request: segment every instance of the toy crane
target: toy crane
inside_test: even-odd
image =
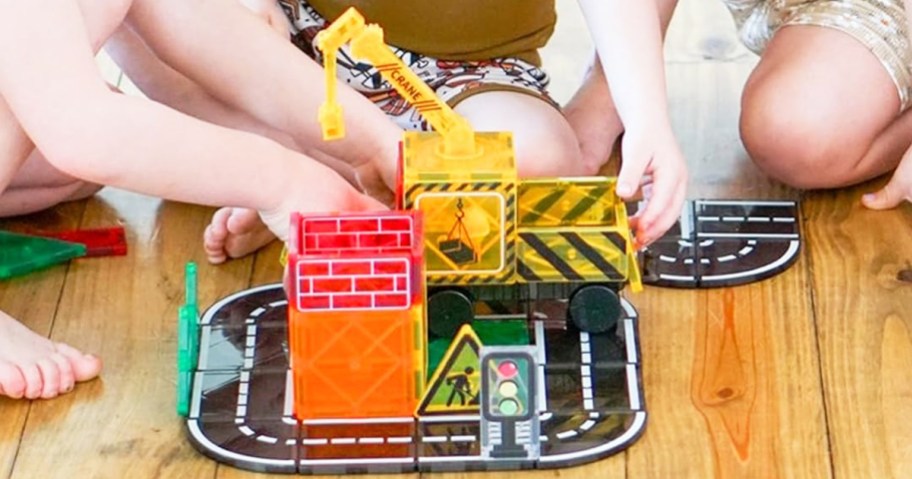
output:
[[[383,30],[376,24],[366,25],[363,16],[353,8],[345,12],[316,38],[316,44],[323,53],[327,92],[327,100],[320,108],[319,119],[323,127],[324,140],[343,138],[345,133],[341,107],[336,100],[336,80],[337,52],[345,43],[350,42],[351,52],[354,56],[370,60],[381,74],[403,98],[416,108],[439,135],[442,140],[442,147],[439,152],[444,157],[454,159],[477,156],[481,151],[475,140],[476,135],[468,121],[456,113],[444,102],[384,44]]]

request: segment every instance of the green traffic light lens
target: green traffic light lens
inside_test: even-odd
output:
[[[518,402],[512,399],[504,399],[499,403],[498,407],[501,414],[509,416],[512,416],[517,414],[519,410],[519,406]]]

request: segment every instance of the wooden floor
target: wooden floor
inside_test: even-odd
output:
[[[646,405],[651,414],[645,435],[627,451],[597,463],[568,470],[528,473],[530,477],[770,478],[775,477],[912,478],[912,205],[888,212],[869,212],[859,205],[859,196],[873,185],[832,192],[797,193],[766,180],[749,164],[737,137],[738,92],[757,59],[736,45],[733,28],[720,3],[707,0],[683,0],[669,36],[668,69],[673,120],[693,172],[690,198],[802,198],[804,249],[798,263],[781,276],[755,285],[708,291],[676,291],[651,288],[631,299],[640,311]],[[183,298],[182,267],[187,260],[200,262],[200,296],[202,305],[250,285],[278,281],[277,246],[253,257],[218,267],[206,267],[199,240],[211,210],[110,190],[89,201],[69,204],[32,217],[3,222],[4,227],[16,229],[35,222],[54,228],[99,227],[122,223],[127,227],[131,253],[123,258],[81,260],[0,285],[0,306],[40,333],[100,354],[106,362],[102,379],[81,385],[68,396],[50,401],[0,401],[0,477],[254,477],[249,473],[218,465],[196,453],[186,441],[174,411],[176,311]],[[546,54],[559,100],[568,98],[588,47],[574,2],[561,0],[560,32]],[[433,477],[510,477],[516,474],[440,474]]]

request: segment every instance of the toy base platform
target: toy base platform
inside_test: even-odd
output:
[[[201,318],[199,355],[186,425],[190,441],[204,454],[220,462],[255,471],[311,474],[328,473],[355,473],[557,468],[594,461],[622,450],[632,444],[643,431],[647,417],[642,392],[636,309],[624,300],[624,316],[615,331],[598,334],[547,327],[542,321],[529,322],[530,340],[538,356],[536,399],[540,413],[540,453],[537,459],[495,459],[482,457],[479,414],[438,414],[433,416],[297,421],[292,414],[291,376],[287,352],[287,301],[280,284],[241,291],[214,304]]]

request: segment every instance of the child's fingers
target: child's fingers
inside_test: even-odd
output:
[[[675,223],[679,218],[683,203],[686,196],[686,184],[680,183],[677,187],[672,201],[669,207],[663,210],[659,218],[653,223],[651,227],[646,233],[648,240],[648,244],[653,242],[666,233]]]
[[[863,195],[862,202],[867,208],[878,210],[894,208],[904,200],[908,200],[911,195],[906,193],[906,189],[898,176],[894,174],[888,184],[876,192]]]
[[[662,234],[672,225],[680,210],[680,205],[675,203],[683,200],[683,191],[686,185],[686,173],[679,171],[664,171],[654,175],[653,194],[647,203],[646,208],[638,222],[637,239],[640,244],[647,244],[653,241]]]
[[[645,155],[629,152],[625,148],[624,156],[618,176],[616,190],[617,195],[624,199],[632,197],[636,192],[644,173],[651,158],[645,157]]]

